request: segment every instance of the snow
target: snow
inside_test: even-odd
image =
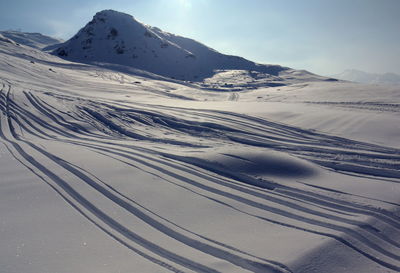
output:
[[[11,39],[10,39],[6,37],[1,34],[0,35],[0,41],[3,42],[12,44],[17,45],[17,43]]]
[[[30,33],[18,31],[14,31],[11,30],[7,31],[0,31],[0,34],[7,38],[11,39],[17,43],[32,47],[38,49],[42,49],[53,45],[62,43],[64,41],[62,40],[51,37],[38,33]]]
[[[141,71],[139,66],[129,69],[117,62],[107,66],[69,61],[22,44],[18,45],[0,39],[0,245],[0,264],[5,272],[150,272],[350,272],[400,272],[400,141],[399,114],[400,90],[396,87],[365,85],[332,80],[306,72],[286,69],[276,75],[243,67],[223,68],[197,82],[172,80],[148,71]],[[183,56],[188,49],[175,36],[169,39],[172,57]],[[116,24],[134,18],[107,11],[96,14],[96,20],[104,17]],[[133,27],[154,31],[157,37],[147,45],[157,45],[167,34],[134,21]]]

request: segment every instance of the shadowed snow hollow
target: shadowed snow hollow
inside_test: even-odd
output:
[[[188,156],[173,155],[169,154],[164,154],[165,157],[184,162],[202,168],[220,175],[232,178],[247,184],[271,190],[275,189],[276,183],[269,179],[282,178],[287,178],[291,179],[302,178],[309,178],[317,175],[320,172],[316,166],[304,160],[276,151],[272,151],[268,149],[254,150],[249,147],[237,149],[214,149],[211,151],[207,151],[192,153]]]
[[[313,169],[307,164],[301,160],[282,153],[269,152],[235,153],[228,153],[220,155],[221,159],[219,162],[224,166],[233,170],[254,175],[265,175],[283,177],[307,177],[315,174],[315,170]]]

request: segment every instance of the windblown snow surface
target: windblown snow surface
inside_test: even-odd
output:
[[[309,81],[298,71],[288,71],[282,86],[270,87],[249,83],[257,79],[244,70],[224,71],[206,80],[206,84],[222,87],[213,91],[198,85],[132,73],[126,74],[90,65],[70,62],[29,47],[8,42],[4,38],[0,44],[0,271],[9,273],[34,272],[46,273],[95,272],[230,272],[331,273],[344,272],[400,272],[400,130],[399,89],[329,81]],[[221,83],[228,79],[233,81],[227,86]]]

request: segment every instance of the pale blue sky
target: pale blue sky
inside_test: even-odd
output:
[[[45,0],[0,0],[0,30],[19,29],[30,32],[36,32],[68,39],[89,21],[96,12],[105,9],[113,9],[131,14],[140,21],[170,32],[195,39],[223,53],[239,55],[257,62],[279,64],[326,75],[340,72],[348,68],[354,68],[370,72],[391,72],[400,73],[400,0],[252,0],[110,0],[106,1],[82,0],[57,1]]]

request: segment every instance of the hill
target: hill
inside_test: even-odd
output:
[[[40,33],[32,33],[10,30],[8,31],[0,31],[0,34],[7,38],[12,40],[16,42],[17,43],[35,48],[40,49],[56,44],[59,44],[63,42],[63,40],[44,35]]]

